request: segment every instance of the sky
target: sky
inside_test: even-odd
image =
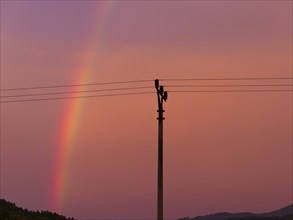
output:
[[[173,92],[180,90],[220,90],[224,88],[171,87],[186,85],[290,84],[291,87],[232,87],[232,89],[292,89],[292,83],[292,79],[207,81],[171,81],[166,79],[267,78],[292,78],[292,1],[63,1],[1,0],[1,135],[1,197],[29,210],[48,210],[79,219],[156,219],[157,159],[157,100],[153,80],[157,78],[169,93],[168,99],[164,106],[164,215],[167,220],[208,214],[221,211],[234,212],[265,212],[284,207],[292,202],[292,174],[292,92]],[[153,92],[146,94],[75,99],[68,99],[10,102],[2,101],[77,96],[77,91],[125,88],[130,87],[149,87],[143,89],[123,90],[81,94],[81,95]],[[141,81],[124,84],[116,84],[75,87],[58,87],[28,90],[4,90],[11,88],[22,88],[109,82]],[[8,98],[3,96],[45,93],[74,92],[69,94]]]

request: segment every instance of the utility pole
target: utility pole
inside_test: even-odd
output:
[[[166,91],[164,91],[163,85],[159,85],[159,81],[157,78],[155,81],[155,87],[157,92],[158,106],[158,135],[158,177],[157,181],[158,185],[157,192],[157,220],[163,220],[163,122],[164,118],[163,115],[164,111],[163,106],[163,101],[165,101],[166,102],[168,95]]]

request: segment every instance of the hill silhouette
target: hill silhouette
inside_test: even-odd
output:
[[[180,220],[292,220],[293,218],[293,204],[292,204],[272,212],[258,214],[252,213],[247,212],[237,213],[222,212],[203,216],[192,217],[194,218],[187,217],[179,219]]]
[[[36,212],[21,208],[16,206],[15,204],[2,199],[0,199],[0,219],[3,220],[76,220],[73,218],[67,218],[64,216],[56,214],[58,213],[54,213],[47,211],[36,211]]]

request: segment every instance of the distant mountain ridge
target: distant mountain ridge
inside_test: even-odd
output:
[[[287,215],[292,215],[293,213],[293,204],[292,204],[290,205],[289,205],[283,208],[272,212],[261,214],[259,215],[262,215],[266,217],[279,217]]]
[[[238,219],[247,219],[254,218],[252,219],[259,218],[277,218],[290,215],[293,217],[293,204],[292,204],[282,208],[271,212],[259,214],[246,212],[238,213],[221,212],[213,214],[211,214],[203,216],[199,216],[191,218],[189,217],[181,218],[178,220],[219,220]]]

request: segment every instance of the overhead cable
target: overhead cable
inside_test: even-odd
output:
[[[85,93],[102,92],[114,91],[129,90],[133,90],[146,89],[153,88],[153,86],[146,86],[142,87],[136,87],[120,88],[102,89],[83,90],[73,91],[57,92],[39,93],[24,94],[10,95],[6,95],[0,96],[2,98],[9,98],[24,97],[41,96],[55,95],[70,94]]]
[[[250,90],[171,90],[167,92],[174,93],[206,93],[215,93],[220,92],[226,93],[231,92],[235,93],[233,92],[292,92],[293,90],[287,89],[277,89],[271,90],[273,89],[263,90],[254,90],[248,89]]]
[[[150,82],[154,80],[133,80],[131,81],[125,81],[107,82],[87,83],[75,84],[58,85],[44,86],[26,87],[12,88],[0,89],[0,91],[10,91],[23,90],[27,90],[44,89],[63,88],[70,87],[76,87],[89,86],[106,85],[123,84],[141,83],[146,82]]]
[[[159,79],[162,81],[221,81],[236,80],[234,81],[241,80],[293,80],[293,77],[242,77],[238,78],[229,77],[225,78],[165,78]]]
[[[122,96],[140,95],[145,94],[153,94],[156,92],[139,92],[135,93],[124,93],[112,94],[94,95],[75,96],[65,97],[57,97],[45,98],[27,99],[10,100],[4,101],[0,101],[0,103],[8,103],[25,102],[43,101],[56,100],[73,99],[90,98],[101,97],[105,97]]]
[[[182,87],[180,88],[189,87],[284,87],[293,86],[293,84],[208,84],[206,85],[166,85],[165,87],[171,88],[174,87]]]

